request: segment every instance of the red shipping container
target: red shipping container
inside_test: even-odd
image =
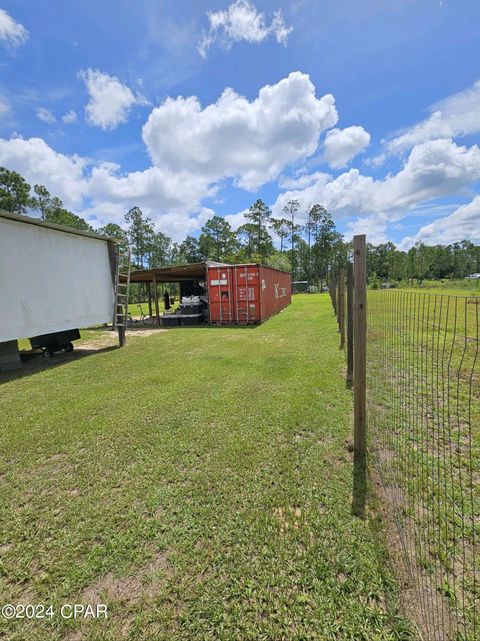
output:
[[[208,265],[207,272],[210,324],[247,324],[263,322],[291,303],[291,274],[258,264],[244,264],[242,265]]]

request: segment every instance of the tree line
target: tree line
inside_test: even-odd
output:
[[[133,267],[137,269],[150,268],[201,261],[206,259],[230,263],[258,262],[291,272],[294,280],[306,281],[321,288],[329,278],[329,274],[344,266],[351,247],[337,230],[331,215],[321,204],[313,204],[301,211],[299,200],[292,199],[284,206],[282,219],[273,217],[271,210],[261,199],[256,200],[245,213],[245,223],[234,230],[225,218],[215,215],[204,224],[198,238],[188,234],[181,243],[175,242],[166,234],[156,231],[152,220],[143,214],[139,207],[132,207],[125,215],[125,228],[115,223],[110,223],[99,229],[94,229],[82,218],[66,209],[59,198],[51,195],[44,185],[34,184],[33,189],[21,175],[4,167],[0,167],[0,208],[21,215],[33,214],[44,220],[121,239],[128,242],[131,250]],[[367,244],[367,266],[369,282],[412,280],[462,278],[471,273],[480,272],[480,247],[466,240],[460,243],[431,246],[418,243],[408,251],[401,251],[391,242],[378,245]],[[279,246],[274,246],[274,238],[278,239]]]
[[[462,279],[471,274],[480,273],[480,246],[476,245],[469,241],[465,240],[447,245],[428,246],[421,242],[417,243],[407,251],[400,251],[391,241],[377,246],[367,243],[367,270],[369,281],[373,284],[380,282],[393,282],[406,280],[420,284],[425,280]]]

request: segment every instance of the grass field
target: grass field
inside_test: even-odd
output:
[[[405,290],[424,293],[426,292],[462,296],[480,296],[480,279],[473,280],[464,279],[460,280],[435,280],[424,280],[421,286],[415,286],[413,287],[405,282],[401,283],[400,288]]]
[[[109,620],[73,622],[59,619],[0,621],[0,637],[12,641],[141,640],[398,641],[415,638],[396,608],[396,587],[386,562],[381,525],[370,508],[366,521],[351,516],[352,460],[343,442],[351,435],[351,393],[344,388],[343,361],[328,295],[298,295],[288,309],[257,328],[184,328],[132,339],[126,348],[70,360],[65,354],[65,364],[5,382],[0,388],[2,419],[0,478],[0,600],[4,603],[52,603],[56,611],[62,603],[107,603]]]

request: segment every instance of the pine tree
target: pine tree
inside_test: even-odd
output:
[[[0,167],[0,208],[12,213],[19,214],[25,214],[30,204],[30,186],[21,175],[14,171],[10,171],[4,167]]]

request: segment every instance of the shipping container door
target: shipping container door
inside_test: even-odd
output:
[[[232,268],[234,273],[236,307],[235,309],[237,323],[253,323],[261,321],[259,282],[259,269],[257,265],[240,265]]]
[[[210,267],[208,271],[209,308],[210,316],[211,323],[228,324],[235,322],[234,313],[234,292],[232,280],[232,272],[228,266]]]

